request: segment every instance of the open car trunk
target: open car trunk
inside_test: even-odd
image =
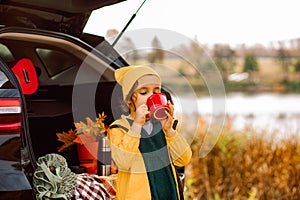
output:
[[[4,45],[13,52],[16,60],[21,60],[27,54],[27,59],[31,60],[36,70],[38,78],[38,86],[36,91],[31,94],[25,94],[26,108],[25,112],[27,116],[29,126],[28,128],[29,132],[25,134],[26,138],[32,150],[33,156],[32,164],[36,167],[36,159],[49,153],[58,153],[58,147],[62,145],[58,140],[56,133],[67,132],[71,129],[74,129],[74,122],[85,121],[86,116],[94,120],[98,114],[104,112],[107,116],[105,123],[109,124],[116,118],[120,116],[117,105],[117,98],[112,98],[112,93],[116,85],[114,78],[114,69],[128,65],[112,47],[102,37],[87,35],[83,38],[88,42],[91,38],[101,43],[97,47],[96,44],[87,45],[65,34],[57,35],[53,33],[40,30],[34,32],[21,28],[8,28],[0,31],[0,44]],[[76,149],[77,148],[73,147],[68,151],[61,153],[67,160],[70,166],[79,166]],[[14,68],[16,63],[7,58],[4,60],[10,68]],[[83,101],[88,98],[87,104]],[[35,52],[31,54],[25,52]],[[96,46],[95,50],[92,45]]]
[[[8,45],[17,43],[21,46],[25,46],[29,50],[24,49],[24,51],[30,51],[37,46],[36,41],[45,45],[51,44],[56,47],[52,49],[47,47],[41,48],[37,48],[39,54],[33,55],[30,59],[34,61],[34,65],[37,70],[39,78],[38,89],[32,94],[25,94],[29,127],[29,134],[35,160],[44,155],[50,153],[58,153],[58,147],[62,145],[58,140],[56,133],[67,132],[71,129],[75,130],[74,122],[85,121],[86,117],[90,117],[94,120],[97,115],[103,112],[107,115],[105,123],[109,124],[120,115],[118,105],[117,98],[111,98],[116,85],[113,75],[115,69],[127,65],[126,61],[101,37],[88,35],[83,39],[90,38],[101,43],[96,48],[94,55],[90,55],[89,49],[85,49],[84,45],[74,45],[71,38],[61,34],[57,39],[54,35],[47,34],[43,37],[32,34],[24,33],[20,31],[18,40],[14,38],[16,34],[13,34],[13,39],[8,35],[0,41]],[[79,165],[75,145],[70,150],[62,153],[68,161],[70,166],[75,165]],[[61,67],[55,70],[49,68],[55,65]],[[76,80],[81,72],[82,81]],[[43,51],[47,51],[47,58],[43,57]],[[54,62],[59,60],[58,65]],[[48,56],[51,52],[52,56]]]
[[[103,111],[107,116],[105,123],[109,124],[121,115],[117,96],[111,97],[116,88],[114,73],[115,69],[129,65],[110,44],[101,36],[83,33],[83,29],[92,11],[99,8],[117,3],[124,0],[55,0],[51,1],[29,0],[8,0],[0,2],[0,51],[1,71],[9,72],[7,77],[12,78],[12,85],[7,88],[0,87],[0,116],[2,120],[0,124],[1,148],[1,164],[0,177],[3,183],[0,187],[0,199],[34,199],[33,185],[33,175],[37,167],[37,159],[51,153],[57,153],[65,157],[69,166],[79,166],[78,153],[75,146],[60,154],[57,149],[64,143],[58,141],[57,133],[67,132],[71,129],[75,129],[74,122],[85,121],[86,116],[94,120]],[[12,108],[18,111],[9,118],[13,121],[8,121],[6,105],[14,104]],[[11,88],[19,94],[13,101],[5,99]],[[12,127],[18,132],[11,134],[5,132]],[[0,72],[0,84],[3,77]]]

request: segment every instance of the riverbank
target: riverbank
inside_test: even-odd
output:
[[[180,114],[191,116],[203,117],[208,120],[209,120],[217,114],[224,115],[224,120],[231,120],[232,128],[236,130],[242,130],[251,125],[255,129],[267,132],[272,132],[274,131],[283,132],[287,127],[294,132],[300,129],[300,106],[298,106],[300,99],[300,94],[290,94],[268,93],[254,94],[236,93],[232,93],[222,97],[223,102],[210,96],[203,96],[199,97],[195,96],[180,96],[176,98],[175,110]],[[220,113],[215,113],[218,111],[223,111]],[[219,108],[215,110],[214,106]],[[186,120],[184,116],[182,120]],[[220,108],[222,105],[224,108]]]
[[[299,185],[300,179],[300,108],[298,105],[300,101],[300,94],[290,94],[268,93],[256,94],[232,93],[225,96],[225,106],[224,120],[217,121],[222,127],[219,132],[214,132],[214,125],[212,120],[215,116],[213,106],[213,99],[209,96],[205,96],[194,98],[185,96],[176,98],[176,103],[180,103],[174,108],[183,115],[181,132],[188,136],[193,152],[193,157],[191,162],[186,168],[185,191],[186,199],[225,199],[299,199],[300,195],[300,189]],[[203,152],[206,152],[203,157]]]
[[[226,94],[236,93],[255,94],[269,93],[282,94],[300,94],[300,80],[298,81],[290,81],[282,83],[267,82],[263,83],[243,82],[237,82],[229,81],[225,83],[224,84],[224,90]],[[176,91],[180,91],[177,94],[182,95],[186,94],[186,91],[191,91],[200,96],[210,95],[209,94],[209,90],[207,87],[207,85],[199,81],[198,83],[192,82],[194,83],[188,84],[182,84],[175,81],[167,83],[168,88],[176,88]]]
[[[200,151],[206,146],[203,144],[204,138],[207,134],[208,121],[199,118],[202,124],[198,130],[194,140],[191,146],[193,152],[193,156],[190,164],[186,167],[185,194],[187,200],[200,199],[225,199],[249,199],[253,200],[260,199],[299,199],[300,195],[300,189],[299,185],[300,179],[300,139],[298,134],[287,137],[278,143],[273,137],[253,128],[248,128],[238,131],[232,128],[230,121],[225,124],[223,130],[211,151],[204,157],[200,157]],[[273,131],[273,135],[278,134]],[[286,128],[285,131],[290,131]]]

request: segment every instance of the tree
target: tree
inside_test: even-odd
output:
[[[253,80],[253,72],[258,71],[258,64],[256,56],[252,53],[250,53],[246,55],[244,59],[243,70],[243,72],[248,72],[250,76],[250,80]]]
[[[181,64],[180,73],[186,76],[189,75],[194,75],[198,76],[200,71],[203,73],[208,70],[207,63],[212,61],[210,59],[204,50],[205,46],[201,46],[197,39],[197,37],[195,37],[193,41],[192,39],[189,44],[182,44],[175,49],[172,50],[177,52],[185,58],[186,59],[182,59]],[[187,59],[190,63],[188,65]]]
[[[294,71],[296,72],[300,72],[300,59],[298,59],[294,65]]]
[[[105,36],[107,40],[110,40],[111,38],[111,40],[116,38],[119,33],[120,32],[116,29],[109,29],[108,31],[107,29],[106,35],[107,36]]]
[[[164,58],[164,51],[162,50],[162,46],[158,38],[155,36],[152,41],[151,43],[152,45],[152,49],[153,49],[148,55],[148,61],[151,63],[153,63],[157,61],[162,62],[163,62]]]
[[[139,56],[138,52],[134,43],[130,37],[123,36],[118,42],[115,48],[117,48],[120,53],[121,51],[123,55],[126,59],[130,60],[129,59],[135,62],[139,59],[140,56]],[[111,43],[113,43],[117,37],[119,33],[119,31],[115,29],[108,29],[106,33],[106,40],[110,42]]]
[[[298,75],[300,77],[300,59],[298,59],[295,64],[294,66],[294,70]],[[300,82],[299,83],[300,78],[298,80],[298,86]]]
[[[133,61],[131,62],[136,62],[140,57],[135,45],[131,38],[128,37],[124,37],[124,42],[121,48],[127,53],[124,55],[126,59]]]
[[[283,78],[283,83],[288,82],[288,75],[289,67],[291,64],[291,59],[288,52],[285,48],[283,43],[279,42],[279,49],[277,49],[277,53],[276,58],[279,63],[281,66],[283,73],[284,73]]]
[[[213,50],[213,58],[216,65],[219,69],[221,72],[223,80],[225,83],[227,80],[228,75],[232,70],[236,63],[235,60],[235,51],[232,49],[231,49],[229,45],[221,45],[215,44]]]

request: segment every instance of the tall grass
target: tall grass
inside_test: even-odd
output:
[[[203,136],[207,134],[205,126],[198,130],[195,138],[191,146],[193,152],[193,156],[191,162],[186,168],[185,191],[186,199],[213,199],[217,200],[222,199],[288,199],[300,199],[300,141],[298,136],[292,135],[288,138],[281,139],[280,141],[276,141],[268,133],[256,131],[253,127],[249,127],[242,131],[235,131],[230,127],[230,120],[225,127],[216,144],[209,154],[202,158],[199,157],[199,150],[201,146]],[[277,133],[273,133],[274,138]],[[202,124],[206,121],[201,120]]]

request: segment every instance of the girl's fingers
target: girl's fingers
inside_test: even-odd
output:
[[[168,101],[168,107],[170,115],[173,116],[174,111],[174,107],[172,103],[170,102],[172,101]]]
[[[171,114],[171,112],[172,110],[167,111],[169,110],[165,110],[165,114],[167,115],[167,119],[170,119],[171,118],[172,120],[173,116]]]
[[[143,104],[144,105],[139,106],[136,111],[136,115],[135,118],[138,123],[144,124],[148,117],[147,116],[149,115],[149,111],[147,105]]]

